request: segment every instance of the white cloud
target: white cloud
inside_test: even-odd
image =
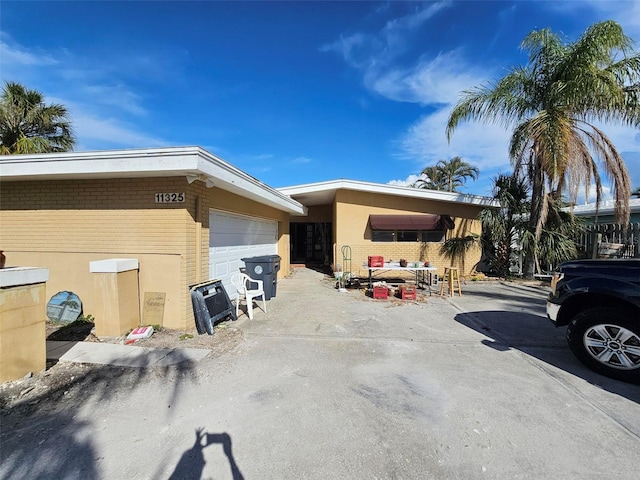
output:
[[[605,134],[614,144],[619,152],[631,151],[636,152],[640,150],[640,130],[630,127],[614,123],[609,123],[593,122],[593,124]]]
[[[430,4],[420,5],[415,12],[400,18],[389,20],[377,34],[370,34],[359,32],[346,36],[342,36],[335,42],[321,46],[319,50],[323,52],[333,51],[341,55],[350,67],[362,70],[367,77],[374,77],[384,72],[400,55],[404,53],[409,45],[408,38],[412,35],[430,19],[443,9],[451,5],[451,1],[443,1]]]
[[[86,85],[81,93],[94,102],[107,106],[115,107],[137,116],[145,116],[148,112],[141,104],[142,100],[141,96],[137,94],[125,85],[121,83],[117,84],[111,85],[100,84]]]
[[[509,167],[508,152],[509,133],[498,126],[475,123],[462,123],[453,134],[450,145],[447,141],[445,134],[445,128],[450,108],[442,108],[434,113],[423,117],[411,126],[400,141],[400,147],[405,157],[414,159],[421,167],[458,156],[481,170]]]
[[[576,205],[592,203],[596,203],[596,188],[595,184],[590,184],[588,191],[588,196],[584,188],[582,190],[578,195],[576,199]],[[602,185],[602,193],[601,202],[611,202],[613,199],[613,195],[612,188],[607,185]]]
[[[77,57],[70,49],[60,49],[48,52],[41,49],[30,49],[16,43],[8,35],[2,34],[0,45],[3,80],[19,81],[28,88],[40,91],[44,94],[46,103],[56,103],[64,105],[69,112],[78,142],[77,149],[120,148],[147,146],[163,146],[168,142],[140,130],[140,127],[126,119],[131,117],[142,117],[147,115],[147,110],[144,106],[144,98],[112,71],[118,67],[109,62],[96,63],[94,59]]]
[[[545,6],[550,9],[564,12],[576,10],[584,11],[585,6],[591,7],[600,17],[599,21],[610,19],[615,21],[621,25],[626,35],[631,36],[636,42],[640,42],[640,0],[634,0],[612,1],[598,0],[583,0],[572,2],[547,2]]]
[[[393,69],[383,72],[370,70],[365,73],[365,85],[386,98],[397,101],[426,104],[454,104],[458,99],[459,92],[484,82],[488,79],[487,72],[472,67],[467,64],[458,51],[451,51],[438,54],[435,58],[421,58],[415,66],[405,69]]]
[[[428,164],[457,155],[480,168],[508,166],[507,154],[508,134],[498,127],[484,126],[471,123],[459,126],[449,146],[445,136],[446,123],[451,106],[458,100],[460,92],[487,81],[494,76],[488,71],[471,65],[464,57],[459,49],[440,52],[431,58],[423,54],[413,65],[406,66],[396,65],[396,61],[411,43],[412,34],[443,9],[449,6],[451,2],[440,2],[418,9],[415,13],[388,21],[382,30],[376,34],[365,34],[360,32],[341,38],[332,44],[323,47],[322,51],[335,51],[341,54],[349,66],[362,71],[365,87],[390,100],[401,102],[416,103],[438,108],[433,112],[425,115],[409,127],[398,143],[400,152],[397,157],[414,160],[419,170]]]
[[[89,148],[126,148],[143,147],[166,146],[167,142],[162,139],[141,132],[121,119],[101,117],[84,110],[84,106],[69,102],[65,104],[72,113],[72,123],[75,135],[78,139],[80,148],[90,146]]]
[[[380,36],[382,37],[386,55],[390,58],[395,57],[406,50],[407,46],[406,37],[422,27],[429,20],[446,7],[450,6],[452,2],[448,1],[443,1],[430,4],[417,9],[414,13],[395,19],[389,20],[382,29]]]
[[[428,20],[443,9],[451,5],[452,1],[442,1],[430,4],[424,8],[419,9],[414,13],[395,19],[388,21],[383,30],[383,31],[387,37],[392,37],[397,31],[402,32],[419,28]]]
[[[292,159],[290,163],[295,164],[307,164],[312,162],[312,159],[302,156],[300,156],[293,159]]]
[[[250,159],[248,160],[257,160],[259,161],[264,160],[268,160],[273,158],[274,156],[274,154],[258,154],[256,155],[247,157]]]
[[[365,69],[369,67],[371,62],[371,51],[376,51],[381,49],[381,44],[374,36],[359,33],[347,36],[341,36],[340,39],[330,44],[323,45],[318,50],[322,52],[328,52],[332,51],[341,55],[349,66],[360,69]]]
[[[414,65],[404,66],[397,65],[397,60],[412,43],[411,38],[424,24],[442,10],[450,6],[451,2],[446,1],[428,5],[409,15],[388,21],[378,34],[365,34],[360,32],[344,37],[333,43],[322,47],[320,51],[335,51],[342,55],[347,64],[362,72],[365,86],[370,90],[388,99],[395,101],[425,104],[443,104],[456,102],[459,92],[488,78],[487,72],[470,67],[458,50],[441,52],[432,58],[423,55]]]
[[[3,40],[0,40],[0,58],[2,58],[2,68],[5,70],[14,66],[48,66],[57,64],[59,62],[52,56],[45,52],[30,51],[16,44],[11,45]],[[0,36],[10,42],[10,38],[5,33]]]
[[[400,65],[399,60],[412,40],[412,32],[421,27],[438,12],[450,4],[442,2],[421,9],[410,15],[388,21],[383,29],[376,34],[366,34],[359,32],[341,39],[326,49],[340,52],[348,64],[362,72],[364,84],[371,91],[393,101],[415,103],[430,107],[430,111],[408,127],[397,143],[399,152],[396,157],[414,161],[416,172],[425,166],[458,155],[481,170],[481,176],[486,171],[493,173],[511,170],[507,152],[511,133],[500,125],[475,122],[464,122],[457,127],[449,144],[444,134],[450,110],[459,98],[460,92],[485,83],[496,77],[496,72],[477,65],[466,59],[460,49],[441,52],[432,57],[422,56],[412,65]],[[628,35],[640,34],[640,0],[624,2],[565,2],[564,6],[545,4],[546,8],[584,9],[586,3],[601,15],[607,15],[620,23]],[[635,159],[640,149],[640,137],[638,130],[618,125],[608,124],[601,127],[613,141],[619,152]],[[640,175],[640,162],[626,161],[632,177]],[[505,18],[514,12],[515,6],[501,13]],[[399,184],[410,183],[411,175],[404,180],[391,180]]]
[[[388,181],[387,184],[397,186],[410,186],[414,184],[420,177],[419,175],[411,174],[403,180],[401,179]]]

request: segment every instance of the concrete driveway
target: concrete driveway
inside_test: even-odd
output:
[[[300,269],[289,279],[279,280],[277,296],[269,302],[267,315],[257,310],[253,322],[243,315],[235,324],[247,335],[239,348],[227,355],[173,368],[154,369],[104,380],[89,378],[82,384],[84,399],[50,414],[39,414],[3,433],[1,474],[2,478],[271,479],[544,479],[637,478],[640,474],[640,388],[595,375],[578,363],[566,347],[563,329],[556,330],[544,317],[545,290],[497,282],[467,283],[460,298],[427,297],[426,302],[375,301],[356,291],[338,293],[333,281],[312,270]]]

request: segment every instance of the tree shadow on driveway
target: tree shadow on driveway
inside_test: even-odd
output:
[[[484,345],[499,351],[517,350],[532,358],[543,362],[544,371],[564,383],[560,375],[551,368],[545,368],[545,364],[559,369],[584,380],[600,388],[640,404],[640,389],[635,385],[629,384],[599,375],[589,370],[578,361],[570,351],[565,339],[566,327],[555,328],[545,316],[523,311],[490,310],[467,312],[456,315],[455,320],[461,324],[478,332],[490,338],[481,341]]]
[[[26,388],[25,392],[31,388],[35,388],[36,395],[26,394],[20,401],[9,403],[0,395],[0,424],[0,479],[45,479],[80,478],[93,479],[102,477],[101,464],[103,453],[97,449],[94,437],[101,423],[108,420],[100,406],[129,394],[145,382],[159,380],[170,386],[166,390],[168,404],[179,402],[185,381],[196,381],[194,363],[185,355],[184,361],[165,367],[150,367],[138,368],[80,364],[62,362],[57,364],[55,373],[45,372],[33,379],[56,375],[60,377],[56,382]],[[84,407],[90,407],[95,413],[93,422],[86,414],[81,418],[79,411]]]

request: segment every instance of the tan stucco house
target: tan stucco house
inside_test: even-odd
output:
[[[74,291],[82,300],[84,313],[94,315],[103,300],[90,264],[108,259],[136,259],[139,298],[150,292],[165,294],[163,326],[178,329],[192,328],[194,319],[188,286],[217,277],[228,287],[231,274],[243,266],[242,258],[275,254],[281,257],[279,277],[289,274],[292,263],[311,261],[341,262],[341,246],[350,246],[355,274],[365,276],[367,271],[359,269],[369,255],[380,255],[388,259],[427,260],[439,268],[450,264],[436,253],[445,236],[481,233],[476,216],[483,207],[496,205],[485,197],[344,180],[274,189],[199,147],[163,148],[8,156],[0,159],[0,249],[5,252],[7,266],[28,265],[50,269],[46,289],[47,299],[60,291]],[[467,272],[480,257],[476,250],[461,267]],[[453,220],[453,229],[442,228],[441,216]],[[408,228],[409,216],[420,217],[415,229]]]
[[[139,263],[138,276],[140,297],[149,292],[165,292],[164,327],[180,329],[193,326],[192,305],[188,286],[210,278],[221,278],[228,283],[231,274],[241,266],[240,258],[289,252],[289,217],[307,213],[304,206],[206,151],[196,147],[9,156],[0,160],[0,249],[4,250],[7,265],[28,265],[48,268],[47,296],[66,290],[73,291],[81,298],[85,312],[94,315],[102,293],[96,289],[90,262],[113,258],[136,258]],[[288,255],[283,254],[281,268],[285,273],[289,267]]]
[[[379,256],[396,262],[400,260],[428,262],[442,273],[445,267],[457,266],[463,275],[468,274],[480,258],[480,246],[471,249],[465,258],[453,262],[439,254],[440,245],[445,239],[481,233],[481,226],[476,217],[483,208],[498,206],[494,199],[480,196],[348,180],[335,180],[278,189],[309,209],[306,216],[292,216],[290,229],[291,257],[293,262],[328,259],[335,264],[350,270],[356,276],[365,277],[368,271],[363,267],[369,256]]]

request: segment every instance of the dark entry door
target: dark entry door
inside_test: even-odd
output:
[[[331,262],[331,241],[332,235],[330,223],[291,223],[290,227],[291,237],[291,262],[297,263],[320,262],[318,263]]]

